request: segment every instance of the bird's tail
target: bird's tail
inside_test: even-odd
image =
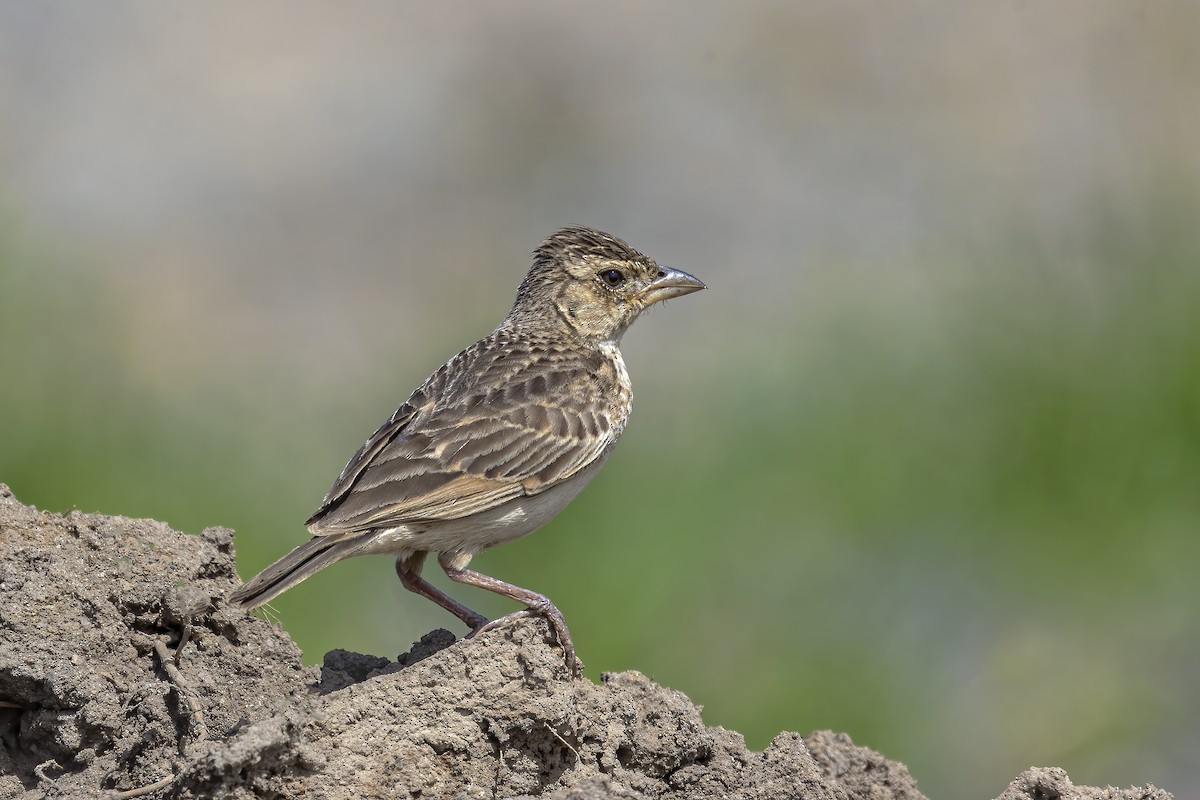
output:
[[[373,532],[345,537],[333,536],[315,536],[266,568],[248,582],[238,587],[228,595],[228,603],[250,610],[259,607],[334,562],[359,553]]]

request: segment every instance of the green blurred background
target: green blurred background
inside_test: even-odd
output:
[[[759,749],[779,730],[835,729],[908,764],[930,797],[992,797],[1029,764],[1064,765],[1078,784],[1156,783],[1184,797],[1200,795],[1200,580],[1200,72],[1200,8],[1191,3],[746,3],[476,4],[38,4],[3,1],[0,13],[0,475],[27,504],[160,518],[187,532],[218,524],[236,528],[240,570],[247,577],[305,538],[302,524],[354,449],[432,369],[501,319],[537,241],[564,223],[594,224],[707,281],[712,290],[655,310],[625,337],[638,408],[614,458],[588,491],[543,532],[478,557],[479,569],[549,594],[566,614],[589,673],[635,668],[703,703],[707,722],[740,730]],[[272,605],[311,663],[333,646],[394,656],[432,627],[462,628],[451,616],[402,590],[386,557],[330,568]],[[491,595],[455,587],[455,595],[492,616],[512,609]]]

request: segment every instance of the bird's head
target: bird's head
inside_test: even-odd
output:
[[[543,242],[534,252],[532,265],[519,290],[511,316],[557,317],[583,339],[594,342],[617,341],[643,310],[656,303],[704,289],[706,284],[688,273],[660,265],[618,238],[591,228],[575,226],[561,229]]]

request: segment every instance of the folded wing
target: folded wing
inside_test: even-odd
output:
[[[533,347],[523,352],[513,352],[512,345],[491,337],[462,352],[434,374],[355,454],[308,523],[312,534],[327,535],[389,527],[409,522],[458,519],[490,509],[523,495],[534,495],[572,477],[600,456],[615,440],[625,422],[616,367],[604,355]]]

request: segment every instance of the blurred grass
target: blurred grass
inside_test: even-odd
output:
[[[666,389],[641,394],[628,437],[594,486],[545,532],[478,557],[479,568],[552,596],[566,613],[589,671],[638,668],[705,705],[707,721],[743,731],[756,748],[781,729],[834,728],[907,763],[931,796],[961,795],[963,786],[999,786],[1033,762],[1065,765],[1077,783],[1153,781],[1155,764],[1182,757],[1197,740],[1200,588],[1193,574],[1200,552],[1200,243],[1193,224],[1195,204],[1180,198],[1135,222],[1097,212],[1080,245],[1064,252],[1018,231],[1007,248],[887,273],[844,265],[813,286],[779,286],[797,298],[792,316],[736,321],[742,330],[715,330],[682,365],[630,362],[635,382],[656,369],[671,375]],[[0,477],[27,504],[161,518],[188,532],[216,523],[235,527],[246,576],[303,539],[302,522],[347,456],[424,372],[350,403],[331,387],[325,395],[296,398],[285,374],[227,372],[217,351],[200,364],[181,360],[179,385],[148,380],[129,365],[130,338],[156,333],[121,328],[121,297],[95,271],[71,268],[87,255],[58,253],[9,232],[0,244]],[[275,604],[312,662],[333,646],[394,654],[432,626],[460,627],[432,605],[403,595],[386,559],[365,559],[329,570]],[[509,610],[502,601],[456,588],[455,594],[489,615]]]

